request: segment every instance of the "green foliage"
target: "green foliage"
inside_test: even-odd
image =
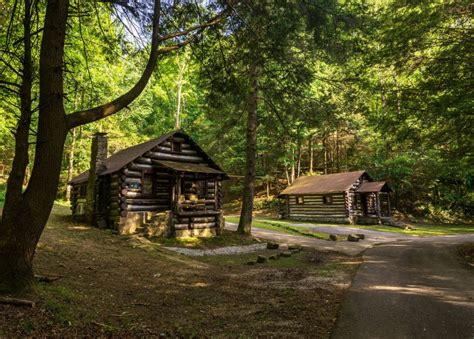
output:
[[[266,178],[257,182],[259,195],[266,196],[266,183],[271,182],[271,195],[278,194],[286,180],[302,175],[366,169],[374,179],[387,180],[394,191],[394,206],[401,211],[449,220],[474,217],[474,139],[472,58],[472,7],[468,1],[374,1],[363,3],[356,1],[239,2],[223,25],[215,28],[193,46],[162,58],[148,86],[141,96],[122,113],[77,129],[73,156],[73,175],[88,169],[91,137],[95,131],[108,131],[111,153],[157,136],[174,128],[180,65],[186,65],[183,75],[181,125],[228,173],[242,176],[245,172],[245,115],[249,65],[255,60],[260,65],[258,117],[257,175]],[[110,5],[74,1],[84,14],[69,18],[65,62],[65,108],[68,113],[97,105],[122,94],[139,78],[148,53],[123,27],[116,16],[110,15]],[[0,164],[9,167],[14,153],[13,133],[17,125],[19,98],[5,82],[18,82],[18,77],[4,62],[21,70],[20,59],[2,54],[0,81]],[[11,48],[23,35],[20,14],[8,19],[3,13],[12,13],[14,1],[6,0],[1,6],[7,9],[0,12],[0,27],[7,27],[11,18],[11,29],[0,31],[0,43]],[[65,148],[61,186],[65,187],[73,138],[69,135]],[[190,6],[184,4],[175,8],[176,22],[195,15]],[[256,199],[256,208],[276,209],[277,201]],[[228,189],[228,198],[234,198],[241,193],[241,183],[236,180]],[[38,71],[35,67],[33,74],[33,107],[37,107]],[[41,31],[33,39],[33,59],[37,61]],[[39,2],[37,16],[41,19],[44,14],[44,6]],[[32,137],[36,126],[36,112],[33,116]],[[30,163],[34,158],[34,152],[30,150]]]
[[[6,187],[5,183],[4,183],[0,181],[0,209],[3,205],[5,200]]]

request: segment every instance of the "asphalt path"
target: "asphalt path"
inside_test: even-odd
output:
[[[331,234],[335,234],[343,236],[349,234],[365,234],[365,239],[358,242],[338,241],[333,241],[303,236],[293,235],[272,230],[263,229],[256,227],[252,227],[252,235],[256,237],[261,238],[280,243],[293,244],[314,248],[325,251],[331,251],[340,252],[349,255],[357,255],[376,244],[398,241],[413,238],[402,234],[370,230],[351,227],[339,226],[320,226],[316,224],[300,224],[296,223],[290,225],[293,226],[304,228]],[[235,231],[238,224],[226,222],[226,229]]]
[[[364,262],[359,269],[346,296],[332,338],[474,338],[474,270],[460,259],[456,252],[457,245],[466,242],[474,242],[473,235],[448,237],[425,238],[380,245],[367,250],[364,254]]]
[[[344,226],[322,226],[315,224],[295,224],[295,226],[341,235],[353,233],[364,233],[367,239],[355,243],[344,241],[335,242],[287,234],[253,227],[251,232],[254,236],[282,243],[292,243],[324,250],[338,251],[351,255],[363,253],[364,261],[355,276],[352,284],[346,294],[332,337],[336,339],[343,338],[359,339],[390,338],[465,338],[474,339],[474,268],[467,265],[456,252],[459,245],[465,243],[474,243],[474,234],[428,237],[416,237]],[[236,230],[236,224],[226,223],[226,229]]]

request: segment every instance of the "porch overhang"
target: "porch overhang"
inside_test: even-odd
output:
[[[362,183],[360,187],[355,191],[358,193],[373,193],[388,192],[392,192],[392,191],[385,181],[380,181],[378,182],[366,182]]]
[[[161,165],[168,168],[179,172],[196,173],[219,175],[227,179],[229,177],[225,173],[219,170],[206,166],[198,164],[171,161],[153,160],[153,163]]]

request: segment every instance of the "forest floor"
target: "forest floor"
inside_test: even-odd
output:
[[[290,257],[253,265],[245,264],[260,254],[268,256],[276,252],[270,250],[238,255],[190,257],[168,251],[163,247],[172,245],[194,248],[215,248],[220,246],[256,244],[258,239],[237,237],[228,231],[221,239],[152,242],[139,236],[118,236],[107,230],[100,230],[72,221],[68,207],[56,205],[39,244],[35,260],[35,272],[45,275],[60,275],[61,279],[50,284],[39,283],[34,294],[27,296],[36,302],[35,308],[0,305],[0,337],[37,336],[108,336],[221,337],[330,337],[344,293],[361,262],[361,257],[306,249]]]

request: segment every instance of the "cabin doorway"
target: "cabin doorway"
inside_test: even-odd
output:
[[[367,194],[360,194],[361,205],[363,214],[365,216],[369,215],[368,214],[368,199]]]

